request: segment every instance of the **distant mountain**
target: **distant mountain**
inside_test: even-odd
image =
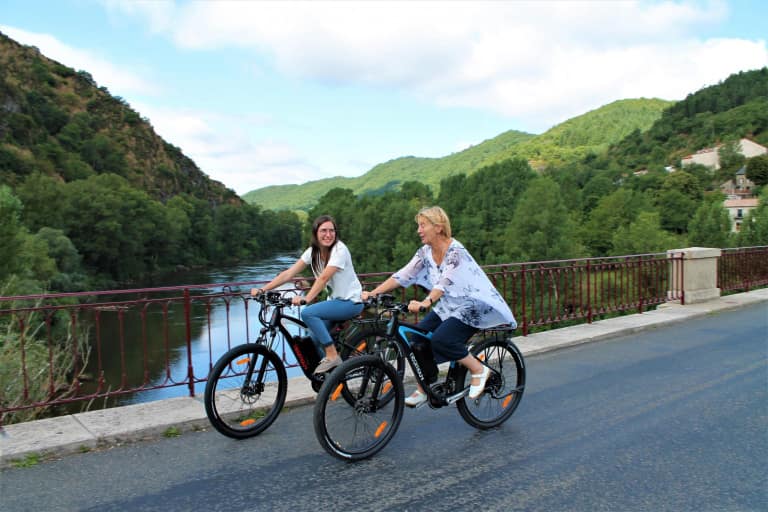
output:
[[[208,201],[211,205],[227,203],[238,204],[242,202],[235,192],[209,177],[178,148],[164,141],[154,130],[150,123],[130,107],[122,98],[112,96],[105,87],[99,87],[87,71],[77,71],[42,55],[37,48],[21,45],[0,32],[0,183],[16,187],[30,172],[39,171],[67,182],[99,174],[112,173],[125,177],[133,187],[146,191],[152,197],[162,200],[184,193]]]
[[[579,159],[591,152],[601,152],[634,131],[648,129],[673,102],[657,99],[631,99],[617,101],[562,123],[540,135],[535,135],[512,130],[464,150],[442,158],[401,157],[376,166],[360,177],[352,178],[338,177],[308,182],[300,185],[285,185],[265,187],[246,193],[243,197],[247,202],[271,209],[309,210],[328,190],[338,187],[351,189],[357,195],[382,193],[397,188],[405,181],[414,180],[427,184],[437,192],[441,180],[456,174],[472,174],[483,167],[515,157],[527,159],[535,168]]]

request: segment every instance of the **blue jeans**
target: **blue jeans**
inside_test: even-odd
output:
[[[418,324],[420,328],[432,331],[431,345],[437,364],[448,361],[457,361],[469,355],[467,347],[467,342],[479,329],[468,325],[455,318],[451,317],[443,321],[434,311],[430,311]]]
[[[355,317],[361,313],[363,309],[363,304],[350,301],[350,300],[333,299],[324,301],[317,302],[302,309],[301,318],[307,326],[310,332],[311,337],[320,350],[321,356],[325,356],[324,348],[333,342],[329,332],[329,328],[333,322],[348,320]]]

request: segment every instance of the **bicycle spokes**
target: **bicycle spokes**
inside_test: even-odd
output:
[[[287,378],[284,366],[278,355],[260,344],[246,344],[234,348],[222,356],[212,369],[206,384],[204,400],[207,415],[213,426],[220,432],[227,436],[240,439],[258,434],[269,426],[276,419],[285,400],[287,389]]]
[[[402,384],[395,369],[375,355],[369,355],[351,359],[343,363],[330,375],[320,392],[316,403],[314,419],[317,438],[326,451],[337,457],[348,460],[357,460],[370,457],[384,447],[398,427],[404,406]]]
[[[518,350],[512,343],[505,340],[486,340],[475,347],[476,357],[491,369],[491,374],[488,378],[484,392],[475,399],[464,398],[457,403],[460,414],[470,424],[480,429],[490,428],[501,424],[515,411],[521,399],[525,381],[525,369],[522,357]],[[466,385],[469,385],[470,375],[465,371]]]

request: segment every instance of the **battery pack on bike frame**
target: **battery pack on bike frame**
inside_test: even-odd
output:
[[[432,384],[437,380],[438,374],[438,368],[434,358],[430,340],[427,338],[416,333],[410,332],[409,337],[411,344],[411,348],[422,370],[423,377],[427,384]]]
[[[320,357],[316,345],[310,336],[299,336],[297,335],[292,337],[291,342],[292,347],[298,361],[302,368],[306,371],[312,372],[318,365],[320,361]]]

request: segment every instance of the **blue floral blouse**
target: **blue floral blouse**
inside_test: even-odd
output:
[[[430,245],[424,245],[419,249],[409,263],[392,276],[401,286],[406,287],[416,284],[424,285],[429,289],[437,289],[443,292],[441,299],[434,304],[433,311],[443,320],[453,317],[470,326],[482,329],[508,323],[512,328],[516,328],[517,324],[512,312],[504,299],[478,264],[462,244],[453,238],[440,266],[435,263]]]

